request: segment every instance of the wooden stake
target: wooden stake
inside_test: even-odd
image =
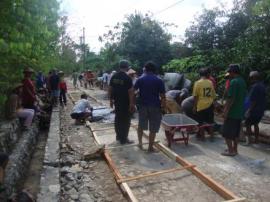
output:
[[[187,169],[193,167],[195,167],[195,165],[189,165],[191,166],[186,166],[182,167],[169,169],[156,172],[145,174],[140,175],[136,176],[122,178],[116,181],[118,182],[118,183],[131,181],[141,179],[146,177],[150,177],[164,174],[173,172],[178,171],[186,170]]]

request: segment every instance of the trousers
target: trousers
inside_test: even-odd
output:
[[[65,90],[60,90],[60,95],[59,100],[60,98],[60,104],[64,103],[65,105],[67,101],[66,97],[66,93]]]
[[[131,116],[128,109],[124,110],[122,108],[121,112],[120,110],[116,110],[115,113],[115,123],[114,123],[116,135],[116,139],[120,141],[121,145],[122,144],[126,143],[129,131],[131,119]]]
[[[35,112],[33,109],[28,109],[22,108],[17,111],[17,115],[19,118],[23,118],[24,120],[24,126],[29,127],[31,126],[32,122]]]

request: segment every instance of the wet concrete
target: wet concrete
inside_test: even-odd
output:
[[[270,146],[262,144],[254,145],[250,147],[239,146],[239,154],[235,157],[229,157],[221,156],[220,154],[226,147],[223,139],[217,132],[214,142],[207,140],[204,142],[198,141],[193,135],[188,146],[186,146],[182,143],[173,144],[172,149],[174,151],[192,163],[198,166],[197,167],[230,190],[232,190],[237,196],[247,198],[248,201],[269,201],[270,179]],[[161,192],[162,187],[152,187],[150,188],[144,184],[130,184],[132,190],[134,190],[136,197],[143,201],[146,199],[156,199],[155,196],[158,193],[162,193],[162,195],[167,195],[167,200],[190,201],[220,201],[220,199],[215,198],[215,192],[212,196],[211,190],[208,190],[207,186],[193,178],[183,182],[183,179],[188,179],[187,176],[181,178],[179,184],[173,180],[175,180],[176,175],[172,174],[172,178],[168,180],[162,178],[158,181],[159,178],[151,179],[146,181],[151,184],[153,180],[157,180],[157,184],[163,184],[163,187],[167,187],[166,191]],[[126,162],[138,160],[143,157],[137,158],[138,152],[137,150],[123,151],[124,154],[119,154],[114,157],[116,161],[121,159]],[[102,98],[107,94],[102,91],[97,90],[95,91],[86,91],[91,95],[102,100],[103,104],[108,104],[108,101]],[[108,143],[113,141],[113,132],[105,131],[110,135],[106,136],[104,131],[103,135],[98,136],[100,140]],[[157,135],[157,139],[166,144],[164,131],[162,128]],[[136,137],[136,133],[131,131],[130,135],[132,139]],[[180,194],[184,192],[183,196],[175,197],[169,198],[173,195]],[[157,201],[166,201],[162,197],[157,199]],[[126,168],[120,166],[123,172],[125,172]],[[133,120],[133,123],[136,124],[137,120]],[[174,185],[176,190],[179,192],[174,192]],[[127,171],[126,175],[131,175]],[[182,175],[184,171],[179,174]],[[172,188],[173,190],[167,190]]]

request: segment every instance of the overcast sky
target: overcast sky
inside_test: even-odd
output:
[[[153,18],[159,21],[176,24],[178,28],[171,28],[167,31],[176,36],[173,41],[179,41],[183,38],[185,30],[190,24],[194,20],[194,16],[201,12],[203,7],[207,8],[211,8],[223,5],[229,9],[232,5],[233,0],[184,0],[180,1],[174,0],[62,0],[61,7],[61,15],[67,15],[69,19],[68,26],[68,33],[74,40],[78,42],[79,38],[82,34],[82,28],[85,27],[86,33],[86,43],[89,44],[91,50],[97,52],[103,44],[98,41],[98,36],[102,35],[107,32],[108,28],[107,26],[114,26],[117,22],[121,22],[125,20],[125,16],[136,11],[140,12],[143,14],[150,12],[154,14]]]

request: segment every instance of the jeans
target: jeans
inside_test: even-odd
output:
[[[32,122],[35,112],[33,109],[26,109],[22,108],[17,111],[17,116],[20,118],[24,119],[24,126],[29,127],[31,126]]]

